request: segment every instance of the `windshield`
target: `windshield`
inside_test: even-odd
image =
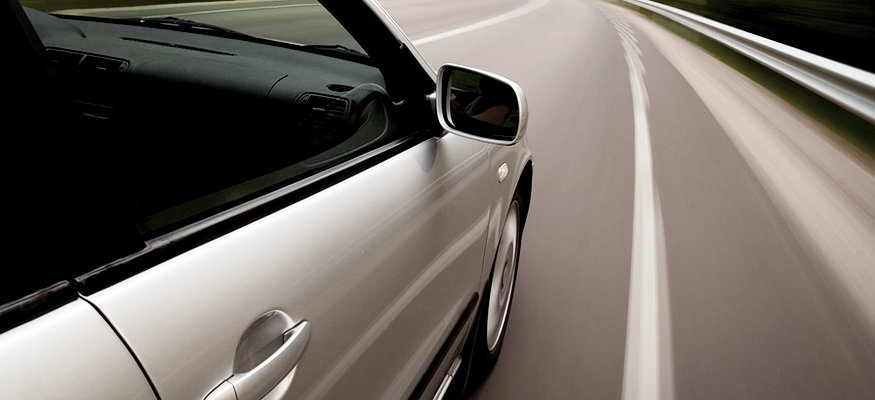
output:
[[[248,0],[197,2],[182,2],[178,0],[170,0],[164,5],[161,0],[21,0],[22,6],[58,15],[68,15],[120,19],[154,19],[161,23],[168,23],[168,17],[180,19],[182,24],[194,22],[215,27],[219,27],[256,37],[309,46],[323,46],[343,51],[351,50],[364,53],[363,49],[333,17],[318,2],[311,0]]]

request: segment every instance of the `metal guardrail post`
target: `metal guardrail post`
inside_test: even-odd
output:
[[[622,0],[625,2],[654,12],[708,37],[766,66],[857,115],[875,125],[875,74],[785,45],[673,7],[647,0]]]

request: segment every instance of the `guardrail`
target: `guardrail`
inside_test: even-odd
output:
[[[857,115],[875,125],[875,74],[788,46],[673,7],[647,0],[622,0],[625,2],[654,12],[708,37],[754,60],[779,73]]]

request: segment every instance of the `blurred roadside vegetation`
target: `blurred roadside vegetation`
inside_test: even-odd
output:
[[[63,10],[79,9],[102,8],[137,6],[143,6],[169,4],[191,3],[215,0],[202,0],[198,1],[184,0],[19,0],[22,6],[45,12],[51,12]]]
[[[871,72],[875,72],[875,0],[655,0],[655,1],[694,13],[769,39]]]

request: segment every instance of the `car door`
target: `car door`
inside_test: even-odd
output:
[[[425,96],[398,101],[385,92],[427,72],[385,68],[369,70],[342,57],[322,63],[311,75],[291,73],[305,66],[279,64],[277,56],[266,62],[247,55],[265,51],[264,42],[250,52],[247,44],[180,33],[127,27],[100,20],[66,19],[89,40],[125,39],[102,47],[102,43],[44,35],[53,61],[62,65],[64,57],[77,57],[76,69],[88,63],[117,63],[87,75],[69,67],[78,82],[99,82],[120,99],[110,107],[89,98],[76,103],[112,112],[89,122],[102,136],[125,143],[99,153],[123,173],[108,173],[137,208],[136,226],[146,247],[77,278],[82,298],[95,306],[128,347],[162,399],[231,398],[396,398],[410,395],[457,323],[471,313],[477,298],[491,213],[489,145],[436,130],[435,115],[412,110],[429,108]],[[306,115],[294,125],[312,134],[304,143],[275,130],[280,119],[267,113],[285,108],[304,107]],[[335,136],[324,123],[339,103],[352,104],[337,114],[354,114],[355,128],[342,124],[337,130],[354,132],[331,149],[323,146]],[[227,177],[261,161],[268,172],[223,188]],[[277,166],[272,158],[285,156],[284,145],[324,149]],[[236,86],[244,86],[245,96],[266,86],[268,100],[241,101]],[[62,25],[50,17],[31,12],[39,32]],[[246,131],[231,142],[213,140],[212,132]],[[343,96],[329,97],[334,82],[353,82]],[[105,85],[103,72],[117,67],[121,84]],[[113,130],[102,126],[103,121],[138,121],[138,127],[111,122]],[[137,89],[137,96],[125,97],[126,84]],[[157,99],[156,90],[174,95]],[[211,106],[195,108],[193,99]],[[151,116],[137,119],[145,108]],[[246,120],[267,121],[248,126]],[[308,63],[320,60],[307,54]]]
[[[107,316],[141,361],[163,399],[202,398],[234,373],[236,352],[241,342],[250,339],[244,334],[263,314],[273,311],[285,314],[291,322],[274,335],[304,320],[310,324],[310,336],[287,390],[287,398],[396,398],[409,395],[478,289],[489,210],[481,186],[486,175],[486,145],[453,136],[429,139],[400,154],[286,208],[185,253],[118,284],[87,297]]]
[[[306,47],[235,37],[229,32],[167,20],[107,20],[91,16],[55,16],[28,9],[21,17],[30,20],[43,43],[33,42],[64,93],[53,108],[69,100],[74,129],[53,130],[50,136],[66,154],[51,165],[71,172],[55,174],[59,192],[41,188],[69,204],[54,212],[65,227],[57,237],[99,255],[77,263],[61,276],[67,294],[78,292],[78,299],[16,329],[72,309],[84,328],[101,331],[115,349],[108,362],[93,356],[110,382],[130,389],[117,397],[140,397],[144,380],[160,398],[397,398],[411,395],[447,340],[471,317],[481,289],[484,260],[492,261],[486,238],[504,213],[494,211],[496,184],[489,163],[491,145],[442,132],[426,95],[435,90],[431,76],[389,30],[360,4],[346,21],[373,61],[345,48]],[[3,354],[25,359],[33,353],[15,330],[3,333]],[[30,364],[13,376],[39,376],[38,364]],[[34,385],[23,379],[20,392]],[[235,133],[231,140],[216,133]],[[137,375],[142,381],[127,385]]]

